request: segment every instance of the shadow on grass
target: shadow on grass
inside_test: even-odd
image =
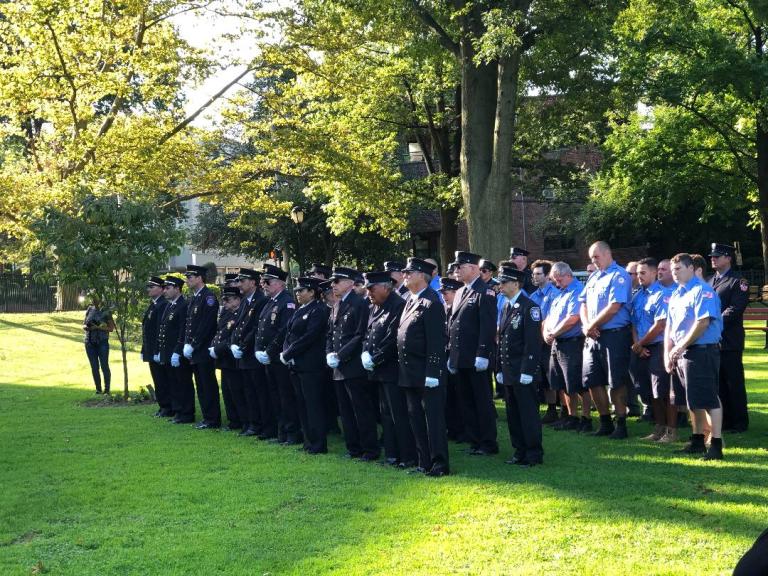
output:
[[[78,342],[83,342],[83,332],[79,328],[83,323],[79,321],[73,323],[78,326],[78,330],[69,327],[70,322],[69,319],[63,319],[62,326],[68,332],[54,332],[50,330],[44,329],[31,324],[27,324],[20,322],[14,322],[0,318],[0,328],[5,327],[9,329],[19,329],[56,338],[60,338]]]

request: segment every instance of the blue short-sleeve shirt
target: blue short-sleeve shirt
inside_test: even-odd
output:
[[[562,290],[555,289],[554,297],[550,306],[549,313],[545,319],[545,327],[552,332],[564,319],[574,315],[579,315],[580,307],[579,297],[583,290],[584,286],[578,279],[574,278],[568,286]],[[579,321],[569,330],[565,333],[558,336],[558,338],[573,338],[581,335],[581,322]]]
[[[720,343],[722,328],[722,317],[720,309],[720,301],[715,291],[707,284],[694,276],[687,284],[677,287],[670,298],[667,314],[666,336],[676,344],[681,343],[690,331],[696,321],[705,318],[711,319],[705,332],[692,344],[700,345]]]
[[[544,287],[540,287],[531,294],[530,299],[540,307],[542,316],[542,319],[546,319],[549,313],[552,302],[558,294],[558,289],[550,282],[548,282]]]
[[[628,273],[614,261],[611,265],[604,270],[598,270],[590,276],[580,298],[580,303],[586,303],[588,318],[593,320],[608,306],[615,303],[623,304],[617,313],[607,322],[598,328],[605,330],[619,328],[629,325],[631,320],[629,308],[631,301],[631,280]]]

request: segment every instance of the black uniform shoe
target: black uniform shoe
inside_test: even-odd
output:
[[[713,438],[707,451],[702,457],[703,460],[723,460],[722,443],[722,438]]]
[[[610,416],[600,416],[600,426],[597,431],[593,433],[593,436],[609,436],[613,433],[615,429],[613,423],[610,418]]]
[[[192,424],[194,423],[194,419],[181,419],[177,417],[173,418],[175,419],[170,420],[171,423],[176,424]]]
[[[416,467],[407,471],[406,473],[410,475],[419,474],[425,474],[428,472],[422,467]]]
[[[618,418],[616,426],[614,432],[608,437],[611,439],[627,439],[628,435],[626,424],[626,418]]]
[[[559,419],[557,409],[555,406],[549,406],[545,414],[541,420],[542,424],[553,424]]]
[[[441,477],[449,475],[449,471],[447,468],[435,466],[424,474],[427,476],[432,477]]]
[[[676,453],[689,454],[703,454],[706,452],[706,448],[703,434],[695,434],[691,435],[689,441],[685,444],[683,448],[675,451]]]
[[[248,437],[251,436],[256,436],[258,435],[257,431],[252,428],[248,428],[243,430],[237,435],[240,436]]]
[[[162,409],[158,409],[154,414],[153,416],[156,417],[162,417],[163,415],[163,411]]]
[[[417,462],[413,461],[408,461],[406,462],[402,462],[398,463],[397,467],[401,469],[405,469],[417,467]]]
[[[361,461],[366,462],[375,462],[379,460],[379,455],[377,454],[364,454],[359,457],[360,462]]]
[[[524,457],[515,455],[516,456],[512,456],[509,460],[505,460],[505,464],[515,465],[519,465],[526,462],[526,460]]]
[[[218,424],[205,422],[201,422],[195,426],[195,428],[200,430],[215,429],[219,429],[220,425]]]
[[[342,457],[346,459],[356,459],[361,457],[361,454],[346,452]]]

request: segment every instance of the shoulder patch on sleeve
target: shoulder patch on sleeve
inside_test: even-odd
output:
[[[625,282],[625,280],[623,276],[618,276],[617,280],[619,284],[624,284]]]
[[[537,322],[541,320],[541,311],[539,307],[532,307],[530,310],[531,319]]]
[[[488,295],[494,297],[496,296],[496,294],[492,289],[488,288],[486,292],[487,294]]]
[[[286,308],[291,309],[295,309],[295,303],[291,302],[290,302],[286,304]]]
[[[208,295],[206,299],[206,304],[209,306],[213,306],[216,302],[215,296],[213,295]]]

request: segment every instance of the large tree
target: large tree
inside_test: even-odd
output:
[[[768,102],[765,79],[768,74],[768,60],[765,53],[768,30],[768,10],[764,2],[744,0],[687,0],[675,2],[660,0],[633,0],[622,13],[616,25],[622,82],[627,94],[640,99],[652,107],[651,115],[643,119],[646,136],[639,136],[633,145],[622,144],[623,135],[616,136],[616,145],[624,147],[624,158],[613,167],[598,192],[620,197],[630,186],[633,193],[642,196],[651,189],[653,198],[661,198],[660,206],[673,206],[680,201],[702,206],[701,219],[705,221],[714,213],[729,215],[730,210],[751,208],[752,222],[761,229],[763,266],[768,270]],[[658,155],[651,158],[642,152],[649,147]]]

